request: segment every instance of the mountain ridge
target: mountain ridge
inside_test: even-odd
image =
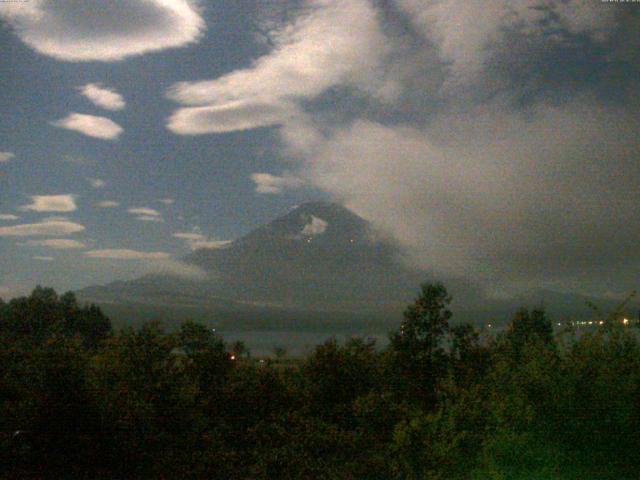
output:
[[[183,310],[195,310],[202,317],[226,318],[230,321],[243,319],[247,325],[269,319],[273,323],[284,317],[294,325],[325,317],[356,318],[366,322],[368,318],[395,325],[406,306],[417,295],[420,284],[434,280],[433,274],[426,270],[412,267],[404,260],[404,251],[397,243],[380,235],[367,221],[341,205],[329,202],[308,202],[297,206],[280,216],[220,248],[199,249],[185,256],[184,261],[207,272],[207,280],[182,279],[167,275],[148,275],[134,280],[113,282],[104,286],[89,287],[78,292],[80,299],[110,306],[131,305],[129,312],[135,316],[137,309],[155,308],[157,313],[183,317]],[[546,305],[552,314],[563,316],[588,316],[590,311],[587,302],[594,302],[606,309],[612,308],[615,302],[592,297],[537,290],[502,300],[492,299],[467,280],[450,278],[442,279],[454,298],[452,308],[462,320],[480,322],[495,318],[507,318],[517,307]]]
[[[206,282],[173,278],[161,275],[149,275],[132,281],[114,282],[103,287],[90,287],[79,292],[79,297],[111,303],[119,298],[134,302],[138,296],[141,303],[153,299],[173,297],[176,303],[185,297],[198,298],[196,303],[207,305],[214,299],[230,304],[266,304],[280,308],[324,310],[376,309],[398,307],[407,301],[415,288],[424,278],[425,272],[407,267],[401,260],[402,252],[397,245],[380,238],[368,222],[341,205],[329,202],[307,202],[244,235],[221,248],[196,250],[184,258],[185,262],[200,268],[209,274]]]

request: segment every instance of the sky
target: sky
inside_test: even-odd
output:
[[[640,162],[639,143],[640,3],[593,0],[163,0],[19,0],[0,3],[0,298],[24,293],[40,283],[63,291],[159,271],[194,279],[203,273],[179,260],[195,248],[217,248],[307,200],[339,201],[397,240],[409,253],[411,261],[444,276],[465,276],[495,295],[507,295],[523,289],[542,288],[621,297],[640,285]]]

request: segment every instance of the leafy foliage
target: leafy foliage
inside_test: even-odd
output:
[[[98,307],[78,305],[72,293],[59,296],[52,290],[38,287],[30,296],[0,303],[0,478],[14,478],[361,479],[634,479],[640,467],[640,344],[633,328],[609,317],[591,333],[564,336],[561,343],[544,311],[520,309],[503,332],[494,337],[482,335],[470,325],[451,324],[450,297],[443,285],[429,283],[407,309],[400,330],[391,334],[388,348],[377,348],[373,341],[355,338],[342,344],[331,338],[303,359],[284,358],[284,352],[268,359],[252,358],[241,341],[231,345],[203,325],[185,321],[176,333],[166,333],[159,323],[148,323],[136,330],[129,328],[115,333]]]

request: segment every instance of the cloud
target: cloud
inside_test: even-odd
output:
[[[143,262],[145,275],[166,275],[175,276],[181,278],[196,280],[202,280],[207,277],[207,273],[199,267],[180,261],[171,258],[169,254],[165,252],[149,252],[126,249],[101,249],[83,252],[85,256],[94,259],[132,261]]]
[[[15,215],[11,214],[0,214],[0,220],[8,221],[15,220],[19,219],[19,217]]]
[[[582,0],[570,0],[563,2],[554,2],[552,5],[552,10],[557,16],[561,26],[567,29],[573,35],[586,34],[596,41],[601,42],[606,41],[616,26],[616,18],[615,9],[611,8],[601,8],[601,5],[580,1]]]
[[[171,258],[170,254],[163,252],[150,252],[127,249],[97,249],[97,250],[84,251],[84,255],[89,258],[99,260],[105,260],[128,261],[133,262],[142,268],[141,274],[146,275],[152,275],[173,276],[185,279],[194,280],[203,280],[207,278],[207,273],[199,267]]]
[[[40,212],[71,212],[76,210],[77,208],[75,201],[75,196],[71,194],[66,194],[62,195],[40,195],[32,196],[32,204],[21,207],[22,210],[30,210]]]
[[[143,207],[137,207],[133,208],[129,208],[127,211],[132,214],[135,215],[160,216],[161,216],[161,213],[154,209]]]
[[[162,203],[166,205],[171,205],[175,203],[175,200],[171,198],[165,198],[157,200],[161,203]]]
[[[106,182],[103,180],[96,178],[89,178],[88,181],[92,187],[97,189],[102,188],[106,185]]]
[[[441,60],[446,64],[449,75],[445,83],[445,88],[456,87],[471,81],[485,68],[491,57],[501,50],[501,45],[507,44],[514,38],[509,35],[514,33],[540,41],[551,39],[555,41],[572,41],[568,36],[578,34],[587,34],[597,41],[606,39],[606,33],[612,26],[614,18],[613,9],[605,8],[598,4],[576,0],[557,1],[551,0],[523,0],[516,2],[505,0],[396,0],[399,6],[416,29],[428,40],[436,46]]]
[[[282,176],[277,176],[266,173],[254,173],[250,176],[256,185],[256,192],[264,194],[280,194],[286,189],[294,189],[299,188],[304,185],[304,181],[301,179],[287,173]]]
[[[97,106],[105,109],[114,111],[121,110],[126,106],[126,103],[121,95],[114,90],[105,87],[98,83],[89,83],[79,88],[81,94],[87,98]]]
[[[311,215],[308,222],[301,231],[301,235],[306,236],[313,236],[323,234],[326,230],[328,226],[328,222],[322,219],[315,216]]]
[[[29,224],[16,225],[8,227],[0,227],[0,236],[62,236],[86,230],[85,227],[79,224],[75,223],[63,218],[50,218],[37,223]]]
[[[116,140],[123,131],[120,126],[111,120],[105,117],[75,113],[70,113],[67,117],[51,122],[53,126],[78,132],[91,137],[107,140]]]
[[[467,112],[442,115],[425,129],[412,126],[385,126],[375,122],[359,121],[326,141],[313,158],[307,159],[306,174],[311,182],[345,202],[347,206],[392,234],[413,250],[423,265],[448,274],[460,274],[490,282],[517,282],[525,279],[541,282],[572,278],[587,282],[606,264],[619,271],[619,279],[630,278],[630,269],[636,268],[640,259],[634,251],[640,238],[633,228],[640,220],[631,194],[640,182],[640,165],[634,145],[640,132],[632,119],[635,114],[623,108],[603,107],[590,98],[576,98],[573,102],[561,105],[543,104],[525,112],[505,109],[504,105],[480,105]],[[616,130],[615,142],[609,135]]]
[[[428,40],[435,44],[441,60],[447,65],[449,76],[446,81],[446,86],[467,82],[481,71],[487,57],[491,52],[490,45],[502,40],[507,29],[514,26],[519,22],[529,28],[545,14],[542,10],[529,7],[540,2],[527,0],[511,3],[507,0],[469,0],[465,2],[458,0],[397,0],[398,4],[414,27]]]
[[[225,248],[231,245],[232,241],[228,240],[205,240],[201,241],[195,241],[190,243],[192,250],[203,249],[220,249]]]
[[[127,249],[101,249],[97,250],[92,250],[84,252],[84,255],[91,258],[128,260],[157,260],[170,258],[169,254],[165,252],[146,252]]]
[[[146,274],[153,274],[165,276],[167,275],[190,280],[205,280],[208,276],[207,272],[201,268],[197,266],[173,259],[161,259],[150,263],[146,270]]]
[[[188,45],[199,40],[206,27],[195,1],[183,0],[124,0],[106,3],[99,0],[88,0],[81,2],[70,0],[31,0],[27,2],[7,2],[0,4],[0,15],[13,26],[13,31],[26,44],[39,53],[64,61],[118,61],[131,56]]]
[[[130,214],[135,215],[137,220],[148,222],[156,222],[160,223],[165,222],[161,215],[157,210],[145,207],[136,207],[134,208],[129,208],[128,211]]]
[[[39,247],[47,247],[55,249],[63,250],[68,249],[81,249],[87,247],[83,243],[76,240],[70,239],[48,239],[44,240],[30,240],[22,244],[25,245]]]
[[[603,277],[609,291],[636,283],[639,262],[637,188],[640,183],[640,162],[637,151],[637,76],[631,65],[634,18],[624,20],[625,10],[579,0],[396,0],[392,2],[371,2],[364,0],[304,0],[291,21],[269,27],[267,53],[246,66],[211,80],[176,83],[166,94],[180,105],[166,122],[174,133],[191,135],[278,126],[283,159],[296,162],[291,174],[253,178],[259,192],[276,193],[296,185],[285,179],[296,178],[321,189],[395,237],[412,252],[417,262],[435,271],[477,279],[485,285],[564,282],[564,287],[594,285]],[[194,245],[207,239],[182,238]]]
[[[55,258],[50,256],[34,256],[32,257],[34,260],[50,262],[55,260]]]
[[[232,241],[211,240],[204,235],[195,231],[191,232],[178,232],[173,234],[173,237],[181,239],[186,241],[191,250],[204,249],[213,249],[224,248],[229,245]]]
[[[199,233],[191,232],[179,232],[173,234],[173,237],[192,241],[199,240],[203,240],[207,237]]]
[[[221,105],[185,108],[177,110],[168,120],[167,127],[174,133],[184,135],[197,135],[209,133],[223,133],[251,129],[264,126],[277,125],[283,123],[293,115],[292,107],[286,104],[254,100],[229,102]]]
[[[387,50],[384,36],[381,32],[376,11],[367,0],[308,0],[303,12],[292,24],[284,25],[271,33],[272,51],[254,62],[249,68],[235,71],[214,80],[176,83],[168,92],[168,97],[186,106],[178,110],[168,119],[167,126],[174,133],[188,135],[226,132],[280,124],[291,121],[300,115],[297,101],[314,98],[333,86],[346,83],[369,91],[377,91],[381,59]]]
[[[11,152],[5,152],[0,152],[0,163],[4,162],[8,162],[10,160],[15,157],[15,154]]]
[[[326,0],[305,2],[292,22],[277,26],[269,36],[271,51],[248,66],[207,81],[176,83],[167,94],[182,106],[168,120],[168,128],[180,134],[216,133],[266,126],[278,126],[283,159],[298,161],[290,176],[322,189],[399,239],[427,268],[453,275],[463,274],[492,283],[504,280],[549,282],[570,278],[589,281],[598,265],[607,265],[608,272],[619,272],[611,282],[629,280],[640,261],[632,246],[639,238],[629,225],[638,224],[632,199],[640,181],[637,151],[633,139],[637,137],[637,82],[628,62],[616,62],[615,45],[629,44],[630,30],[621,19],[623,11],[580,0],[468,0],[395,0],[396,9],[387,2],[346,2]],[[280,176],[254,177],[259,192],[278,193],[288,185]]]
[[[141,215],[136,217],[136,219],[140,221],[151,222],[163,223],[164,221],[165,220],[161,217],[148,215]]]
[[[120,206],[119,202],[106,200],[107,201],[100,201],[95,205],[99,208],[114,208]]]

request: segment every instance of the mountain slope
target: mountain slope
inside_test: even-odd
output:
[[[115,303],[119,302],[205,306],[232,310],[259,306],[300,311],[367,311],[390,310],[397,311],[411,299],[420,283],[425,280],[425,272],[406,267],[401,260],[401,250],[394,244],[378,237],[366,221],[340,205],[326,202],[312,202],[298,206],[286,214],[219,249],[200,249],[187,256],[184,261],[204,269],[210,277],[204,281],[187,281],[168,276],[154,275],[127,282],[115,282],[103,287],[91,287],[78,293],[81,298],[102,303]]]
[[[421,283],[434,279],[427,271],[409,267],[402,259],[402,250],[393,242],[380,237],[365,220],[340,205],[326,202],[311,202],[298,206],[282,216],[221,248],[196,250],[183,260],[204,270],[208,273],[207,280],[188,280],[168,275],[149,275],[135,280],[88,288],[78,292],[79,299],[99,303],[108,312],[127,319],[137,317],[177,320],[187,318],[224,320],[235,325],[272,327],[279,324],[297,328],[329,322],[333,325],[374,322],[396,326],[405,307],[416,295]],[[553,317],[588,317],[594,315],[586,301],[597,303],[606,311],[615,307],[615,302],[595,298],[543,290],[534,290],[509,299],[490,299],[471,283],[460,279],[441,278],[453,296],[452,308],[458,320],[475,322],[506,321],[519,306],[544,306]],[[637,312],[636,301],[629,309]]]
[[[400,251],[392,244],[376,238],[367,222],[343,207],[335,204],[315,202],[299,206],[287,214],[237,240],[226,249],[196,251],[184,260],[210,272],[219,279],[215,291],[242,301],[263,302],[285,306],[328,309],[344,307],[353,308],[367,304],[379,306],[404,300],[408,293],[413,291],[424,274],[405,267],[400,260]]]

